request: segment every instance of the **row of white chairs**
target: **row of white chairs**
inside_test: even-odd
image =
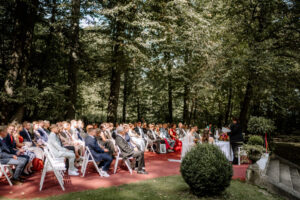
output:
[[[65,160],[65,158],[61,158],[55,157],[53,153],[50,149],[47,143],[45,143],[44,152],[44,167],[42,171],[42,174],[40,182],[40,191],[42,190],[43,186],[46,176],[47,172],[51,171],[53,172],[63,191],[65,191],[63,178],[66,171]],[[100,176],[102,177],[101,171],[98,166],[89,148],[86,145],[83,158],[83,162],[81,168],[82,177],[84,177],[86,173],[87,167],[89,163],[93,163],[94,166]],[[124,160],[123,161],[128,169],[129,173],[132,175],[133,171],[131,167],[130,162],[133,158],[134,157],[126,158],[122,156],[120,148],[116,145],[117,151],[117,155],[115,159],[114,169],[113,173],[115,174],[120,160]],[[11,166],[7,165],[1,165],[1,162],[0,164],[0,177],[4,174],[10,186],[14,186],[13,185],[7,173],[9,171],[12,176],[13,174]],[[154,152],[153,146],[151,144],[151,150]],[[147,141],[147,145],[148,147],[148,143]]]
[[[53,154],[46,144],[45,150],[44,148],[45,154],[45,158],[46,158],[44,167],[40,183],[40,191],[42,190],[44,181],[45,181],[46,173],[49,171],[53,171],[55,175],[55,176],[59,183],[63,191],[65,191],[63,178],[66,170],[64,158],[55,158]],[[101,171],[98,166],[89,148],[86,145],[85,150],[85,152],[83,158],[83,162],[81,168],[82,177],[86,177],[85,176],[87,169],[87,167],[89,163],[93,163],[94,166],[98,173],[101,178],[102,176]],[[116,173],[119,161],[119,160],[123,160],[125,163],[131,175],[132,175],[132,171],[129,160],[133,158],[132,157],[127,159],[123,158],[121,154],[121,152],[118,146],[117,145],[118,152],[115,163],[114,170],[114,174]]]

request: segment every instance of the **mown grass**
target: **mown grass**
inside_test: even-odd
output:
[[[199,199],[202,200],[244,200],[274,200],[281,199],[280,197],[273,195],[269,193],[265,190],[255,186],[245,183],[238,181],[232,181],[230,186],[221,196],[217,196],[198,198],[192,194],[191,194],[188,186],[183,180],[181,176],[172,176],[168,177],[163,177],[159,178],[136,183],[113,187],[107,188],[102,188],[95,190],[91,190],[80,192],[71,193],[62,195],[45,198],[39,198],[42,200],[63,200],[67,199],[78,200],[124,200],[150,200],[154,199],[187,200]]]

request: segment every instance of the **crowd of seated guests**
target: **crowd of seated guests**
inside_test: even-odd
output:
[[[115,126],[111,123],[107,123],[88,125],[85,127],[83,121],[79,120],[65,121],[52,124],[48,121],[41,121],[27,122],[20,124],[14,123],[0,127],[0,160],[1,164],[15,165],[15,170],[13,176],[11,177],[14,184],[18,184],[24,180],[33,173],[32,167],[33,167],[32,161],[36,158],[42,160],[44,159],[43,149],[47,146],[54,156],[60,158],[64,158],[69,161],[66,163],[68,170],[68,174],[72,176],[79,176],[79,171],[78,169],[81,165],[86,147],[88,147],[95,160],[98,164],[102,177],[110,177],[108,172],[111,164],[115,156],[120,152],[124,158],[134,157],[135,158],[131,165],[139,174],[147,174],[145,167],[144,152],[153,150],[159,148],[159,144],[165,144],[168,152],[181,151],[181,140],[188,134],[193,135],[195,142],[204,143],[214,143],[213,139],[210,135],[209,129],[205,129],[202,135],[198,134],[198,127],[188,127],[179,122],[178,128],[176,124],[149,124],[140,122],[125,124],[118,124]]]

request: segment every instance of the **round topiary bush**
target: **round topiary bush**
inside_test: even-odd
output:
[[[249,145],[258,145],[263,146],[264,142],[262,137],[258,135],[253,135],[249,137],[248,142]]]
[[[181,164],[181,168],[180,169],[182,176],[186,183],[190,186],[192,193],[199,197],[204,196],[214,196],[219,194],[223,192],[230,184],[231,179],[233,174],[232,166],[224,155],[218,147],[214,145],[206,144],[198,145],[186,154]]]

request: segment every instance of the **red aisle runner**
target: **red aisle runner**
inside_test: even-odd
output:
[[[108,187],[131,183],[164,176],[179,175],[180,163],[176,162],[169,162],[168,159],[180,159],[180,153],[162,154],[149,153],[151,152],[145,154],[146,169],[149,173],[149,175],[140,175],[135,172],[131,176],[125,168],[121,168],[119,167],[116,174],[112,174],[110,178],[101,178],[94,169],[93,165],[89,165],[88,170],[85,177],[75,177],[65,176],[65,191],[62,191],[53,174],[49,172],[46,178],[42,192],[39,191],[39,186],[41,175],[41,173],[35,173],[35,175],[26,180],[26,181],[23,185],[10,187],[5,179],[1,178],[0,181],[0,197],[15,198],[31,198],[44,197],[79,191],[101,188],[102,187]],[[239,166],[234,166],[234,174],[233,179],[245,179],[247,165],[243,165]],[[114,171],[111,168],[110,172]],[[114,161],[111,166],[113,167]]]

